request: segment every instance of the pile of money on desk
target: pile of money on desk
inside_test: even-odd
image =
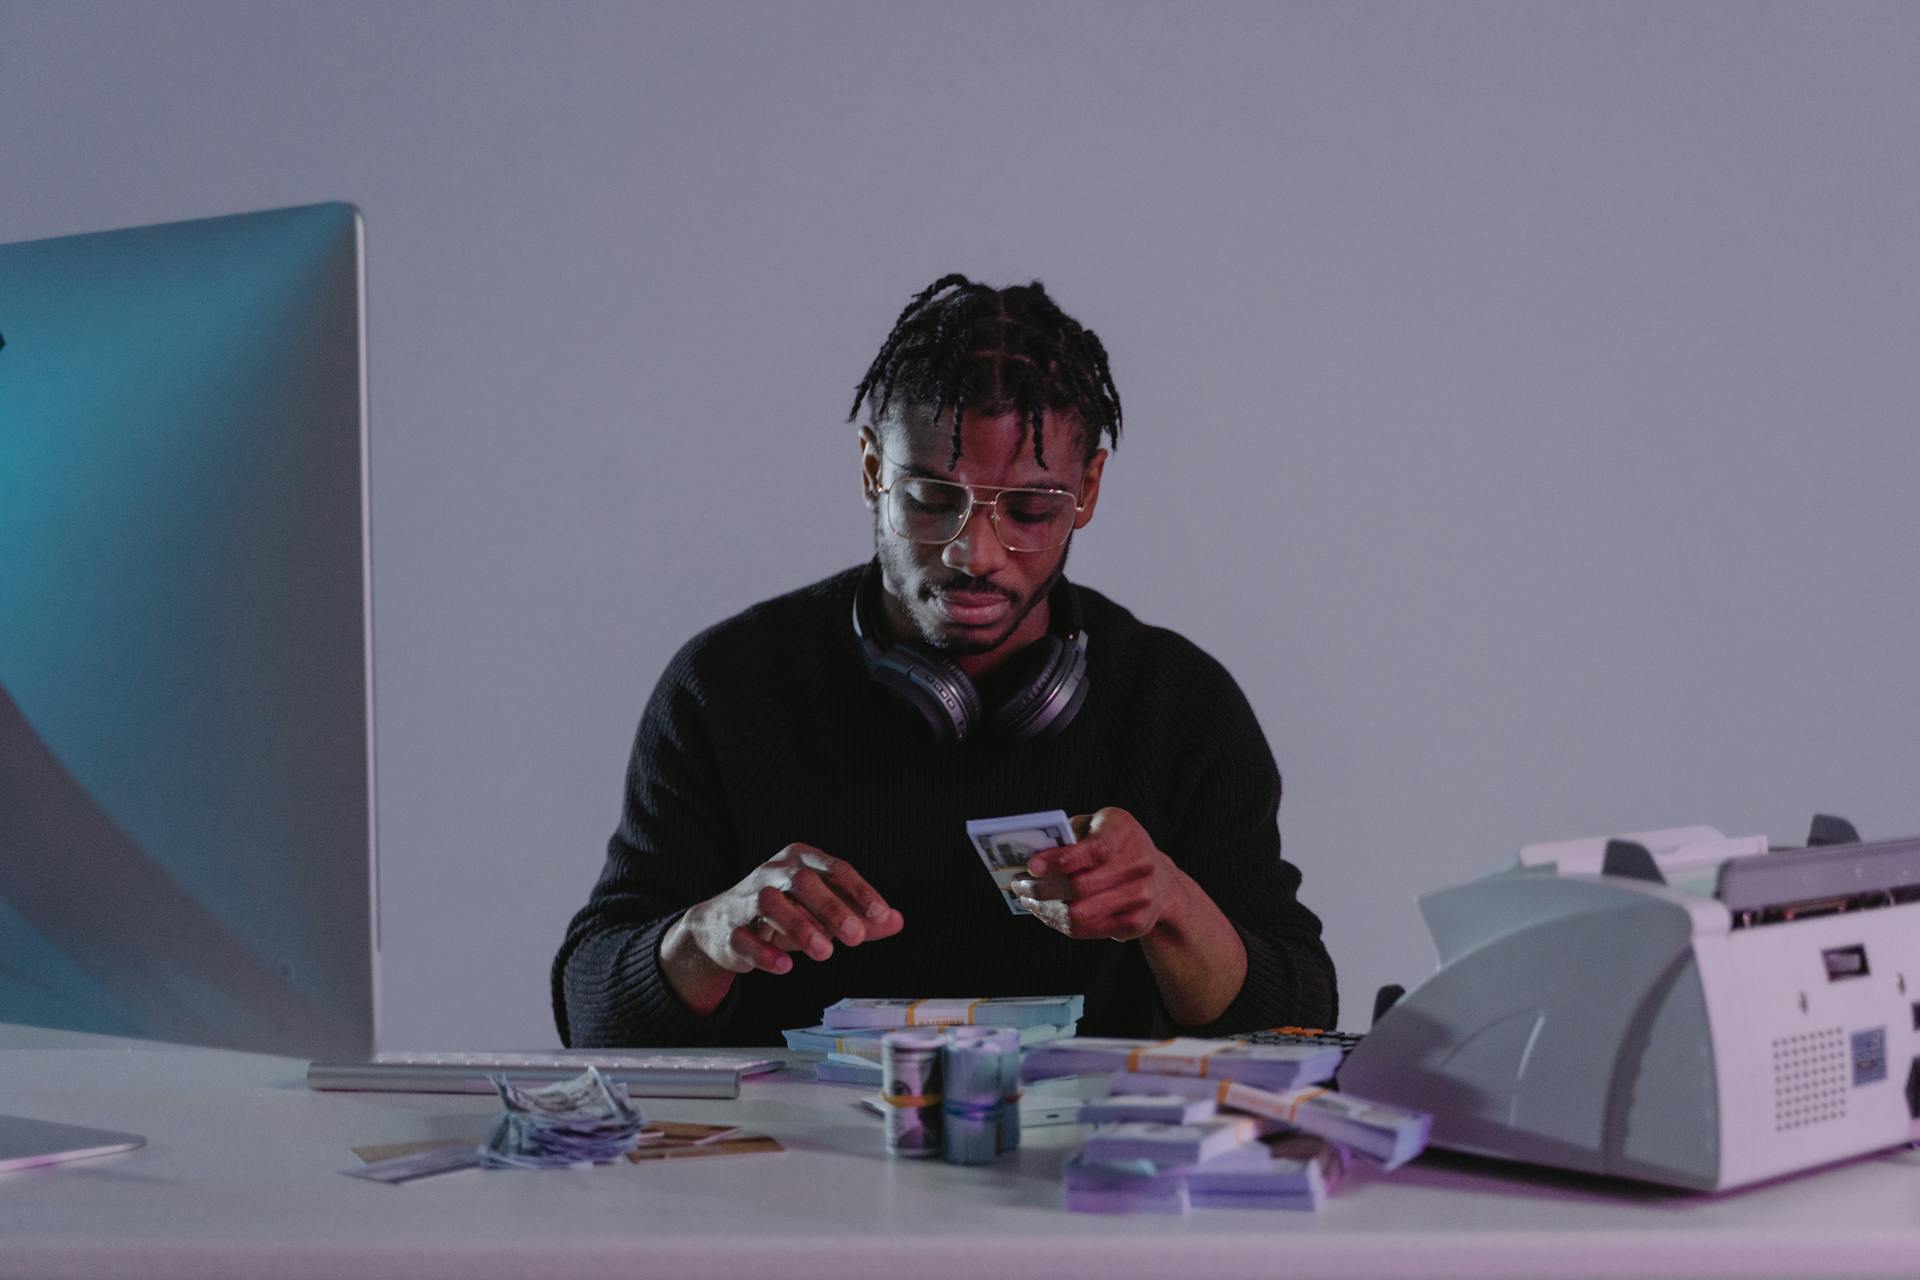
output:
[[[491,1077],[504,1107],[479,1154],[481,1163],[488,1168],[544,1168],[606,1163],[622,1159],[639,1144],[646,1117],[630,1102],[625,1084],[609,1083],[591,1065],[580,1077],[533,1091],[512,1084],[503,1077]]]
[[[1097,1128],[1064,1169],[1065,1201],[1069,1209],[1100,1212],[1186,1212],[1190,1206],[1316,1208],[1336,1185],[1351,1153],[1394,1169],[1425,1149],[1431,1117],[1320,1088],[1341,1062],[1338,1046],[1250,1044],[1235,1040],[1062,1038],[1027,1053],[1023,1080],[1108,1072],[1108,1096],[1085,1103],[1080,1117]]]
[[[782,1031],[789,1049],[825,1053],[826,1059],[815,1066],[818,1081],[860,1085],[876,1089],[883,1087],[883,1039],[892,1029],[952,1026],[987,1026],[1013,1029],[1022,1049],[1073,1035],[1082,1012],[1083,996],[1077,995],[975,999],[918,999],[856,998],[840,1000],[825,1011],[819,1026]]]
[[[784,1032],[789,1048],[824,1050],[829,1056],[815,1068],[817,1079],[877,1087],[882,1098],[887,1152],[902,1157],[941,1157],[955,1164],[984,1164],[1019,1147],[1022,1052],[1025,1047],[1071,1036],[1083,1011],[1082,995],[959,999],[849,998],[826,1009],[819,1027]]]

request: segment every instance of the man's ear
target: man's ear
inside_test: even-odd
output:
[[[1084,527],[1091,521],[1099,493],[1104,466],[1108,456],[1108,449],[1101,448],[1089,459],[1083,472],[1079,506],[1074,525],[1076,530]]]
[[[871,508],[878,503],[882,457],[878,440],[871,426],[864,426],[858,429],[857,438],[861,456],[861,481],[864,502]]]

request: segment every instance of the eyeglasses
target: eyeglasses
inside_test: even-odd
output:
[[[974,487],[965,484],[906,474],[879,488],[885,506],[887,522],[895,534],[921,544],[943,545],[957,540],[977,507],[986,507],[994,533],[1008,552],[1040,552],[1065,544],[1082,508],[1075,493],[1055,488],[989,488],[993,497],[977,498]]]

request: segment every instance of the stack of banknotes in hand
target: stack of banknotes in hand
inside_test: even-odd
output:
[[[1097,1126],[1080,1153],[1067,1163],[1064,1176],[1068,1208],[1100,1212],[1185,1212],[1189,1206],[1317,1208],[1346,1166],[1348,1151],[1362,1155],[1391,1170],[1425,1149],[1431,1117],[1333,1092],[1319,1085],[1340,1063],[1338,1048],[1307,1045],[1263,1045],[1187,1038],[1164,1041],[1064,1038],[1028,1051],[1022,1077],[1029,1080],[1071,1074],[1108,1073],[1108,1096],[1085,1103],[1081,1119]]]
[[[816,1066],[817,1080],[878,1088],[882,1083],[882,1039],[889,1031],[908,1027],[985,1026],[1014,1030],[1023,1048],[1071,1036],[1082,1013],[1083,997],[1076,995],[966,999],[925,999],[856,998],[843,1000],[826,1010],[819,1026],[783,1031],[789,1049],[825,1053],[827,1058]]]
[[[488,1168],[547,1168],[618,1161],[637,1146],[646,1120],[642,1112],[631,1104],[625,1084],[609,1084],[591,1065],[581,1076],[534,1091],[524,1089],[499,1076],[491,1077],[504,1106],[481,1150],[481,1163]]]

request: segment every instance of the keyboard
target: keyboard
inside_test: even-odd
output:
[[[544,1052],[386,1053],[367,1061],[309,1063],[306,1084],[312,1090],[494,1094],[495,1089],[488,1077],[498,1074],[517,1084],[542,1084],[572,1079],[592,1064],[608,1081],[625,1084],[630,1095],[650,1097],[737,1098],[743,1076],[774,1070],[783,1064],[779,1058],[743,1055],[600,1051],[554,1051]]]

